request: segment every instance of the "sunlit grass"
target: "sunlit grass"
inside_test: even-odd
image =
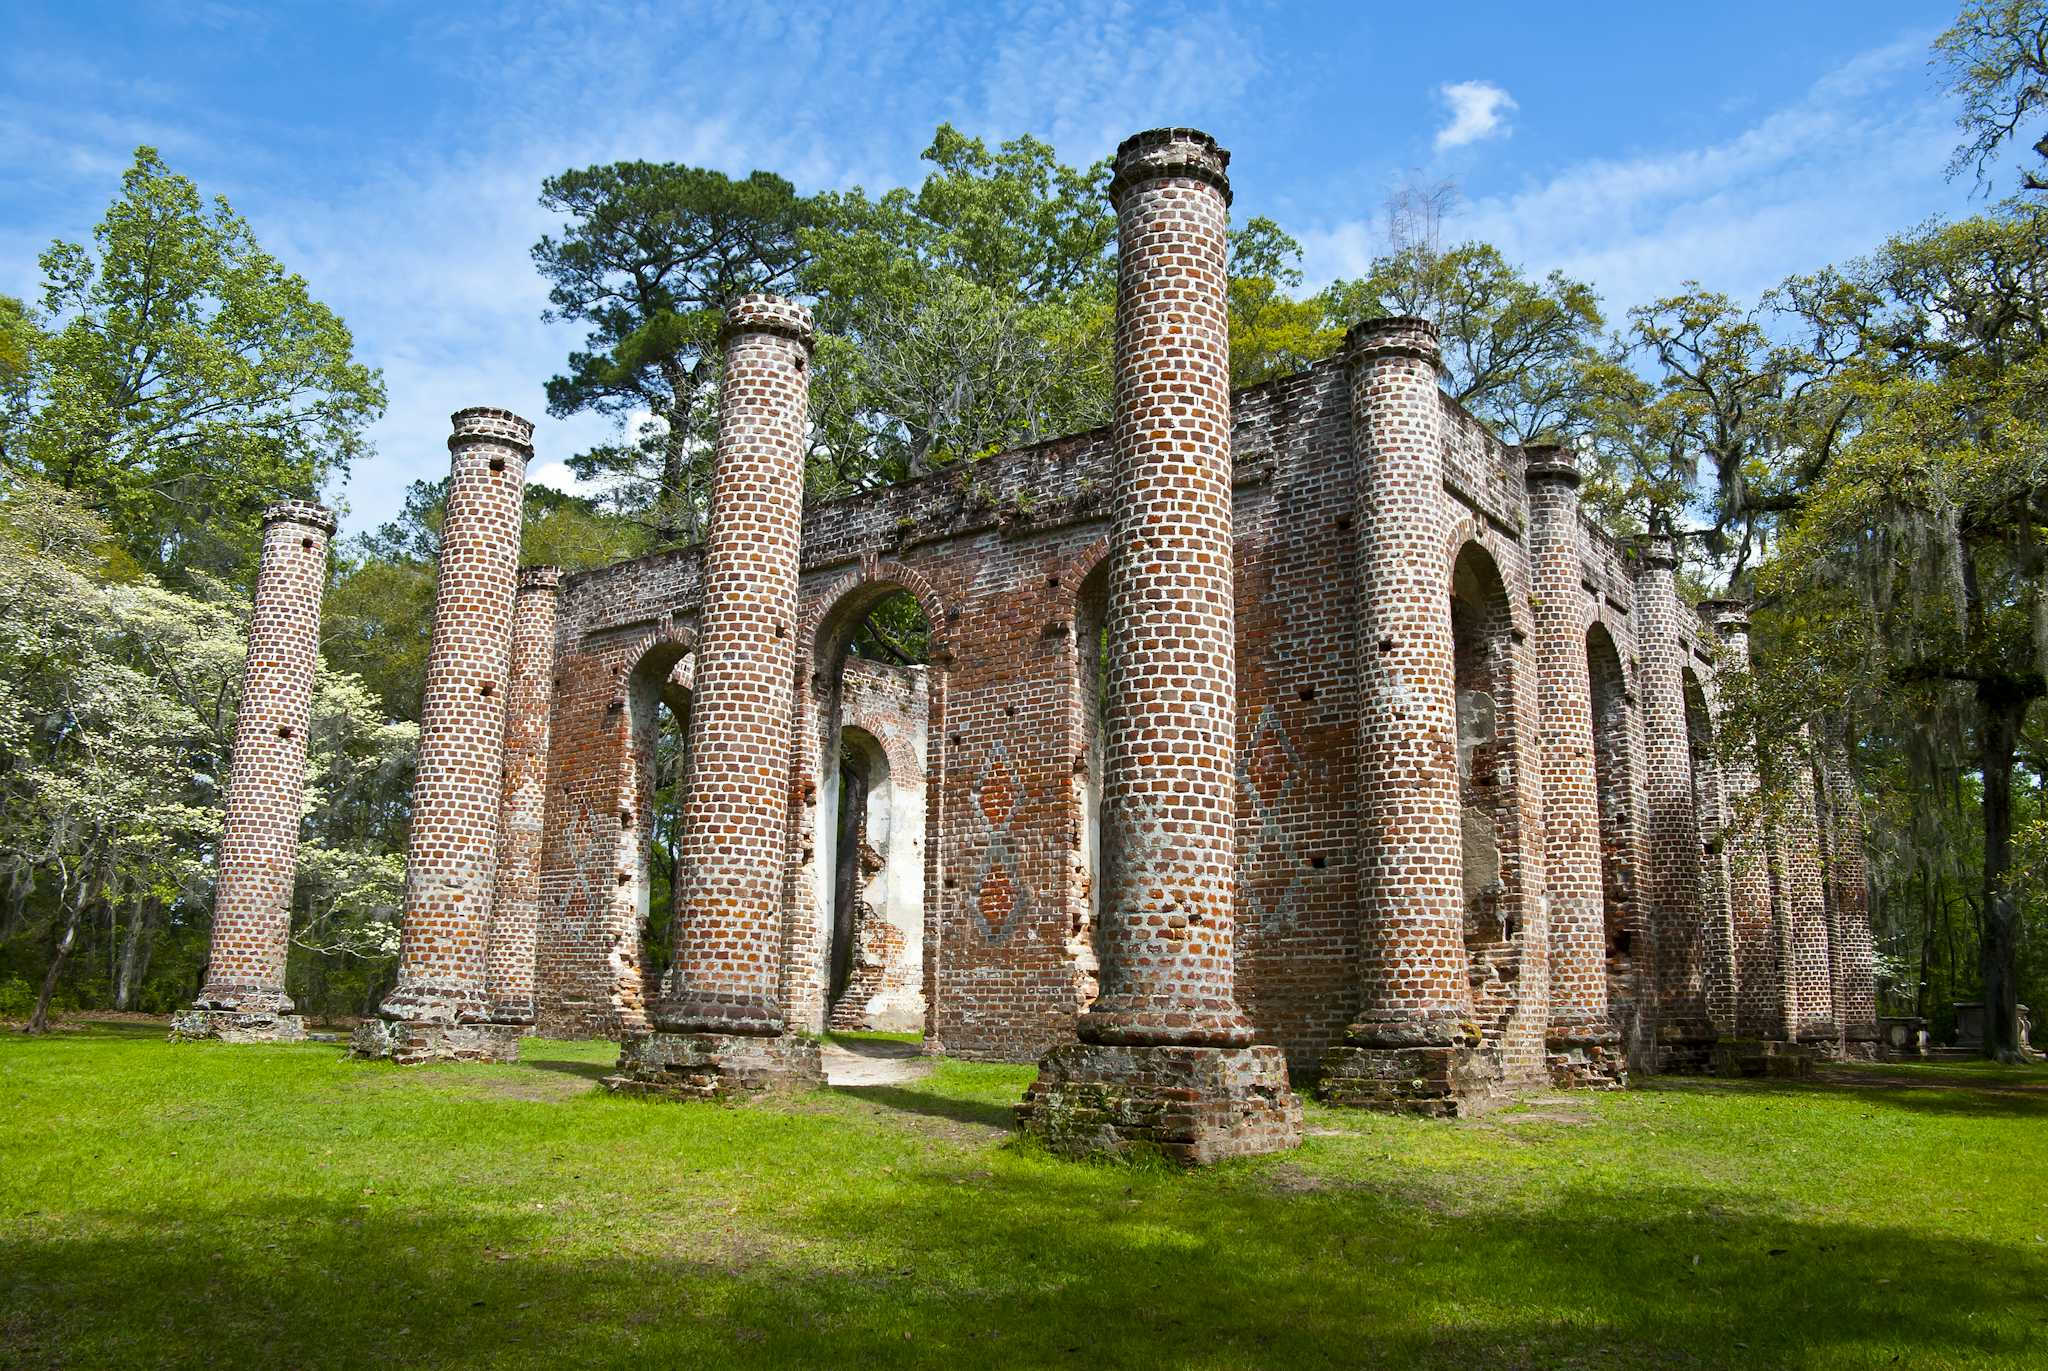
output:
[[[1012,1139],[1009,1114],[1031,1068],[943,1062],[919,1080],[733,1109],[607,1097],[595,1083],[616,1057],[611,1044],[528,1042],[522,1064],[405,1068],[349,1062],[332,1046],[171,1048],[142,1026],[0,1041],[0,1366],[776,1366],[2048,1366],[2048,1092],[2048,1071],[1886,1067],[1947,1089],[1663,1082],[1616,1097],[1553,1097],[1470,1124],[1401,1120],[1309,1108],[1309,1142],[1298,1154],[1198,1173],[1062,1163]]]

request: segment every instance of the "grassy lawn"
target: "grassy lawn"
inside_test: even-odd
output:
[[[614,1057],[609,1045],[530,1042],[521,1065],[405,1069],[345,1061],[338,1046],[169,1048],[154,1025],[117,1025],[0,1041],[0,1367],[612,1366],[1439,1367],[2048,1366],[2048,1071],[1888,1067],[1818,1086],[1659,1082],[1617,1098],[1550,1098],[1476,1123],[1442,1124],[1309,1110],[1310,1141],[1297,1155],[1196,1173],[1059,1163],[1011,1139],[1007,1122],[1031,1069],[943,1062],[920,1081],[736,1109],[608,1098],[594,1083]]]

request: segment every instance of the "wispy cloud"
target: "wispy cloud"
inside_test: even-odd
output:
[[[1629,156],[1584,158],[1517,187],[1465,186],[1466,208],[1446,225],[1446,240],[1487,240],[1532,272],[1559,268],[1596,286],[1614,317],[1629,306],[1670,294],[1691,278],[1742,298],[1753,298],[1788,275],[1866,252],[1925,215],[1927,204],[1961,201],[1961,192],[1945,187],[1941,175],[1953,134],[1951,109],[1919,83],[1926,40],[1915,37],[1862,54],[1816,80],[1807,91],[1721,140]],[[1323,279],[1360,274],[1383,245],[1377,224],[1360,219],[1323,225],[1303,234],[1313,274]]]
[[[1490,82],[1476,80],[1443,84],[1437,94],[1450,113],[1450,119],[1435,135],[1434,146],[1440,152],[1510,133],[1505,118],[1518,107],[1506,90]]]

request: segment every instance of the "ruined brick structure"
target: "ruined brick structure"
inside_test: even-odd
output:
[[[440,1058],[509,1059],[516,1056],[520,1025],[492,1022],[487,965],[503,803],[505,720],[525,467],[531,455],[531,423],[506,411],[474,407],[452,415],[451,467],[439,558],[435,610],[423,692],[417,770],[413,791],[397,985],[354,1040],[357,1053],[409,1062]]]
[[[1229,395],[1223,302],[1228,156],[1203,134],[1163,129],[1126,143],[1112,187],[1121,229],[1116,422],[880,490],[799,506],[810,321],[795,304],[749,296],[731,316],[707,543],[560,578],[546,701],[515,682],[543,658],[521,596],[512,717],[433,704],[462,642],[466,707],[506,676],[516,527],[477,511],[464,454],[497,453],[508,498],[525,454],[523,425],[488,410],[461,414],[429,699],[443,749],[469,760],[462,840],[438,817],[448,766],[424,739],[399,1009],[522,1020],[526,919],[534,917],[532,1019],[540,1032],[622,1039],[621,1086],[724,1095],[816,1079],[807,1037],[828,1026],[921,1024],[928,1051],[1042,1064],[1024,1120],[1063,1146],[1146,1142],[1191,1160],[1287,1144],[1294,1132],[1287,1082],[1335,1101],[1446,1115],[1543,1083],[1612,1088],[1634,1071],[1703,1069],[1731,1037],[1833,1043],[1874,1030],[1860,832],[1843,747],[1790,821],[1765,826],[1752,803],[1761,769],[1805,766],[1803,750],[1722,771],[1712,741],[1729,673],[1746,669],[1746,621],[1736,604],[1685,605],[1667,541],[1616,542],[1581,514],[1569,453],[1506,446],[1441,391],[1435,329],[1413,318],[1360,324],[1338,357]],[[642,967],[655,739],[663,707],[688,724],[674,964],[658,994]],[[904,668],[848,656],[864,619],[892,595],[914,601],[928,629],[927,661]],[[491,540],[488,586],[449,587]]]
[[[320,606],[326,579],[328,544],[337,524],[331,511],[317,504],[287,500],[265,510],[250,632],[226,794],[207,978],[191,1010],[178,1016],[171,1027],[173,1040],[281,1041],[303,1038],[305,1029],[284,986],[301,823],[309,730],[318,652]]]

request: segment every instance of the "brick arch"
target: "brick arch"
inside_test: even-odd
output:
[[[928,630],[927,727],[923,964],[927,1046],[936,1049],[937,970],[939,946],[940,864],[944,848],[943,800],[948,750],[946,732],[947,670],[953,659],[948,632],[949,604],[925,574],[895,559],[864,554],[859,565],[828,584],[800,615],[794,654],[788,840],[785,862],[781,1004],[787,1020],[794,1025],[824,1026],[824,957],[830,946],[824,931],[832,912],[818,894],[818,862],[825,846],[818,830],[821,790],[821,745],[830,722],[822,716],[819,686],[825,682],[820,656],[832,634],[851,623],[856,612],[898,590],[911,594],[923,612]]]
[[[1060,579],[1058,604],[1070,624],[1077,620],[1082,586],[1108,559],[1111,549],[1111,538],[1106,534],[1058,562],[1055,570]]]
[[[929,579],[917,570],[895,559],[864,556],[858,569],[843,574],[818,595],[799,620],[796,657],[805,682],[818,669],[817,654],[820,633],[849,600],[867,590],[877,600],[890,591],[899,589],[913,595],[926,618],[932,668],[943,671],[953,661],[947,631],[948,604]]]
[[[664,682],[678,664],[695,650],[697,635],[694,629],[677,625],[670,616],[658,627],[643,634],[621,653],[620,660],[623,664],[617,671],[611,701],[614,710],[626,707],[635,680],[644,678],[652,668]]]
[[[1504,558],[1496,546],[1507,539],[1478,515],[1467,514],[1454,520],[1446,536],[1444,565],[1448,583],[1455,580],[1458,565],[1468,550],[1475,550],[1486,558],[1500,585],[1510,630],[1526,639],[1533,629],[1526,595],[1517,595],[1511,575],[1511,563]]]

